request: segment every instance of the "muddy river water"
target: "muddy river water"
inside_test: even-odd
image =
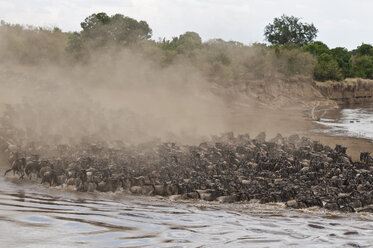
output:
[[[239,204],[222,204],[202,202],[177,202],[150,197],[129,196],[122,193],[110,194],[93,194],[69,192],[15,179],[0,177],[0,247],[191,247],[354,247],[373,247],[373,214],[344,214],[315,209],[300,211],[286,209],[280,205],[263,205],[255,203]]]
[[[350,137],[367,139],[373,142],[373,107],[371,104],[370,106],[349,108],[345,108],[340,110],[327,111],[318,123],[326,127],[323,132],[329,135]]]

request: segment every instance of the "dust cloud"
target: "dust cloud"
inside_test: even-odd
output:
[[[320,95],[312,86],[309,79],[300,78],[292,82],[284,71],[288,67],[286,58],[295,58],[294,71],[306,70],[312,63],[308,55],[293,51],[285,51],[278,57],[274,51],[260,46],[233,46],[228,43],[205,43],[204,49],[194,50],[190,53],[178,55],[166,67],[162,62],[168,53],[159,49],[158,45],[149,41],[134,47],[122,47],[110,46],[99,49],[84,49],[85,55],[90,59],[75,61],[67,52],[68,35],[64,34],[57,30],[49,30],[13,25],[3,25],[0,32],[0,136],[12,144],[28,147],[30,143],[51,145],[66,144],[76,144],[82,141],[107,143],[105,145],[136,144],[147,142],[176,142],[186,144],[196,144],[207,139],[213,135],[219,135],[226,132],[249,133],[253,136],[262,131],[267,131],[268,137],[274,136],[279,132],[286,135],[309,128],[299,110],[282,108],[285,104],[298,107]]]
[[[8,125],[14,127],[13,139],[19,139],[15,143],[43,142],[50,144],[60,144],[78,142],[83,139],[88,139],[93,142],[114,142],[133,143],[148,142],[154,140],[185,142],[198,142],[204,137],[223,132],[229,129],[227,122],[229,111],[223,100],[212,93],[210,84],[194,69],[181,63],[164,68],[127,49],[123,49],[115,54],[96,53],[90,63],[59,66],[51,64],[39,64],[35,66],[8,64],[0,70],[1,107],[3,115],[3,125]]]

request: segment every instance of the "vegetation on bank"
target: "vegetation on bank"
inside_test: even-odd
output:
[[[284,76],[301,75],[312,77],[317,81],[335,80],[339,81],[349,77],[356,77],[373,79],[373,46],[365,43],[351,51],[341,47],[331,49],[325,44],[320,41],[314,41],[318,31],[314,25],[300,22],[299,18],[283,15],[266,26],[264,34],[266,39],[271,45],[255,43],[251,45],[245,45],[239,42],[216,39],[203,42],[198,33],[192,32],[187,32],[171,39],[151,40],[152,31],[148,24],[120,14],[109,16],[104,13],[97,13],[86,18],[81,24],[81,32],[66,33],[57,28],[50,29],[8,24],[2,21],[0,27],[0,63],[8,63],[15,62],[28,65],[44,63],[68,66],[78,63],[86,63],[93,60],[101,54],[116,56],[120,50],[127,49],[132,51],[138,55],[153,61],[160,67],[165,67],[176,64],[190,65],[196,68],[209,79],[223,85],[228,85],[253,79],[271,79]]]

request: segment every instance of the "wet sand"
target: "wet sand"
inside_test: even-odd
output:
[[[329,136],[322,134],[312,134],[308,136],[314,140],[320,141],[322,143],[334,148],[336,144],[339,144],[343,146],[347,147],[347,154],[351,156],[354,162],[360,160],[360,153],[363,152],[372,152],[373,150],[373,144],[371,141],[364,139],[355,138],[347,137],[343,137]]]

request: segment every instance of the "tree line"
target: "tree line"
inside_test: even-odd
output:
[[[321,41],[313,41],[317,36],[318,29],[312,24],[302,23],[298,17],[284,15],[279,18],[275,18],[274,21],[266,26],[264,34],[267,40],[273,45],[277,45],[298,48],[313,55],[316,60],[313,72],[313,78],[320,81],[331,80],[335,80],[339,81],[348,77],[355,77],[373,79],[373,46],[369,44],[362,44],[355,49],[350,51],[343,47],[338,47],[331,49]]]
[[[129,49],[157,63],[160,67],[164,67],[181,62],[195,67],[210,79],[222,84],[229,84],[250,79],[271,79],[280,75],[285,76],[302,75],[312,77],[317,81],[334,80],[342,80],[347,77],[373,78],[373,47],[368,44],[364,44],[351,51],[341,47],[331,49],[325,44],[320,41],[315,41],[318,30],[313,24],[302,23],[298,17],[284,15],[275,19],[264,28],[264,36],[270,44],[258,43],[248,45],[235,41],[225,41],[221,39],[214,39],[203,42],[199,34],[195,32],[187,32],[171,39],[152,40],[152,30],[146,21],[139,21],[121,14],[117,14],[110,16],[103,12],[90,15],[81,22],[81,31],[65,33],[58,28],[47,29],[8,24],[3,21],[0,24],[0,62],[15,60],[24,64],[41,63],[39,62],[65,64],[86,63],[94,59],[94,55],[99,52],[115,56],[120,49]]]

